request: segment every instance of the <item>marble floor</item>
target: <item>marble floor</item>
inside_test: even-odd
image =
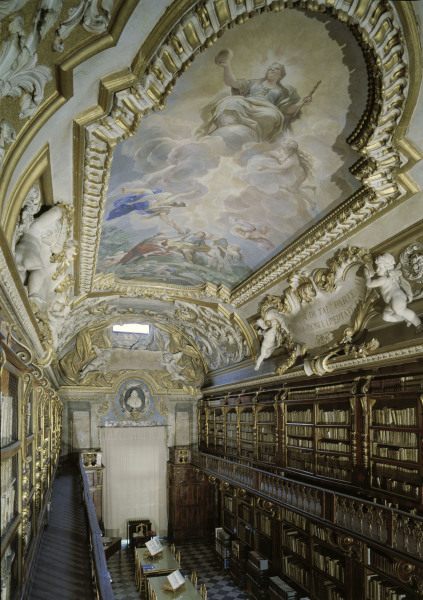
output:
[[[227,571],[222,570],[217,561],[213,547],[202,543],[191,543],[193,544],[178,545],[177,549],[181,551],[181,570],[184,575],[190,575],[192,570],[196,570],[198,577],[198,585],[205,583],[208,593],[208,600],[247,600],[248,596],[234,584]],[[112,580],[112,585],[116,600],[139,600],[139,593],[136,589],[134,581],[134,563],[133,552],[123,544],[121,552],[118,552],[111,557],[108,562],[109,569]]]

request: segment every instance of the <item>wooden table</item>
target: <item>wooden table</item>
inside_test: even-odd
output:
[[[153,597],[151,592],[155,592],[157,596],[157,600],[197,600],[201,599],[200,593],[194,586],[190,580],[186,580],[185,584],[175,591],[167,591],[162,588],[168,581],[166,576],[159,576],[159,577],[148,578],[148,596],[149,600]]]
[[[168,546],[164,546],[162,552],[156,557],[152,558],[148,553],[147,548],[135,548],[135,579],[137,588],[140,592],[142,598],[147,598],[147,585],[146,587],[147,578],[156,577],[162,575],[166,575],[180,568],[180,566],[175,557]]]

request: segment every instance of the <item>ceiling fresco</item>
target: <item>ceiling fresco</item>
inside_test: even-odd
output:
[[[146,116],[134,136],[117,147],[114,156],[96,272],[113,273],[123,279],[139,279],[183,285],[195,285],[208,281],[234,287],[359,187],[347,169],[358,159],[346,142],[364,110],[365,98],[356,92],[366,81],[365,66],[357,43],[347,28],[334,21],[293,11],[277,15],[264,15],[226,33],[218,43],[197,58],[175,87],[164,111]]]

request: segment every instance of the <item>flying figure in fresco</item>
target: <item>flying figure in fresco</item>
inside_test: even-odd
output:
[[[172,209],[186,206],[186,202],[178,201],[169,193],[163,192],[159,190],[141,189],[133,190],[113,201],[113,206],[106,218],[107,222],[128,214],[132,212],[136,212],[146,218],[158,217],[164,222],[173,228],[177,228],[177,226],[169,216]],[[126,191],[126,187],[122,187],[122,192]]]
[[[232,234],[244,239],[246,239],[254,242],[264,249],[269,251],[274,249],[274,244],[267,238],[263,236],[269,231],[269,227],[265,225],[258,227],[242,219],[233,217],[229,219],[233,225],[230,230]]]
[[[313,158],[307,153],[301,150],[296,140],[283,138],[276,149],[251,156],[247,163],[247,171],[243,179],[258,189],[270,195],[276,195],[285,202],[290,201],[296,205],[299,215],[304,219],[308,220],[314,213],[316,188],[313,184]]]
[[[231,95],[225,96],[209,103],[203,110],[201,114],[204,123],[197,132],[200,136],[209,135],[220,135],[229,147],[238,148],[247,142],[273,142],[287,127],[289,122],[298,116],[305,105],[311,102],[313,94],[320,82],[314,88],[309,95],[301,99],[297,91],[293,86],[281,83],[286,74],[285,66],[277,61],[269,65],[263,77],[259,79],[238,79],[233,73],[231,63],[233,55],[231,50],[226,49],[219,52],[215,58],[215,63],[223,69],[223,75],[224,83],[231,88]]]

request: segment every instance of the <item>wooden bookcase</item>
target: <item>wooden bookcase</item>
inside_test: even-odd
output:
[[[205,397],[199,404],[199,415],[203,414],[204,427],[199,429],[199,448],[205,452],[193,460],[219,488],[220,525],[232,536],[230,572],[237,583],[246,587],[251,598],[309,598],[319,600],[423,600],[423,499],[423,373],[417,366],[407,372],[399,367],[386,372],[309,380],[272,389],[231,392],[225,395]],[[202,430],[207,429],[211,406],[215,425],[215,414],[219,408],[223,416],[224,456],[206,445]],[[249,558],[252,552],[268,560],[269,569],[265,577]],[[277,586],[278,578],[288,586]]]
[[[372,490],[387,497],[393,496],[406,500],[411,500],[422,507],[423,501],[422,481],[423,477],[423,396],[417,380],[405,377],[401,380],[371,381],[365,398],[367,403],[370,470],[370,485]]]
[[[12,339],[7,343],[3,337],[0,342],[1,392],[1,558],[2,600],[15,600],[21,596],[29,575],[40,532],[46,519],[52,483],[60,452],[62,405],[39,368],[32,363],[28,352]]]
[[[175,446],[170,449],[167,467],[168,515],[168,535],[176,544],[194,539],[208,538],[213,526],[213,503],[211,495],[214,489],[210,484],[204,474],[190,464],[191,450],[189,446]]]
[[[295,478],[306,479],[335,488],[367,493],[369,498],[385,498],[406,509],[411,508],[423,510],[423,403],[421,395],[423,377],[420,372],[408,375],[351,377],[331,382],[285,386],[278,389],[261,390],[206,397],[199,406],[199,450],[222,456],[274,472],[281,471]]]
[[[236,583],[241,587],[246,587],[251,598],[267,598],[268,575],[281,577],[292,588],[291,597],[300,598],[307,596],[315,600],[386,600],[418,600],[423,598],[423,572],[420,559],[423,548],[420,530],[419,539],[410,531],[410,556],[406,557],[395,549],[366,543],[353,533],[348,533],[337,527],[328,527],[301,510],[278,506],[242,489],[224,482],[219,485],[222,528],[232,537],[229,570]],[[269,562],[265,574],[249,562],[251,551]],[[411,539],[414,535],[418,545],[412,546]]]

